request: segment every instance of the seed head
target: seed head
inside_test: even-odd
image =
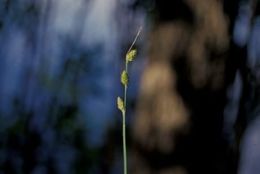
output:
[[[121,97],[117,97],[117,105],[118,109],[122,112],[124,112],[125,108],[124,110],[124,103]]]
[[[137,51],[138,50],[134,49],[130,51],[126,54],[126,61],[129,62],[133,61],[136,56],[137,52]]]
[[[129,81],[127,72],[124,70],[121,75],[121,83],[125,86],[129,85],[128,84],[128,80]]]

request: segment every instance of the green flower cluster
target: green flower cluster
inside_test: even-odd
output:
[[[122,71],[121,76],[121,82],[122,84],[125,88],[126,91],[126,86],[127,88],[129,82],[129,78],[128,74],[127,69],[129,62],[132,62],[135,58],[137,54],[137,50],[136,49],[132,49],[134,50],[130,50],[126,55],[126,63],[125,61],[126,65],[126,68]],[[125,112],[126,108],[124,107],[126,107],[125,102],[126,99],[124,97],[124,102],[123,99],[120,97],[118,97],[117,100],[117,105],[118,109],[122,112]]]

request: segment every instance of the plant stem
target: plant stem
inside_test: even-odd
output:
[[[122,131],[123,135],[122,133],[123,139],[123,151],[124,165],[124,174],[127,174],[127,158],[126,143],[126,131],[125,116],[125,111],[123,114],[123,120],[122,129],[123,133]]]
[[[127,157],[126,142],[126,105],[127,101],[126,103],[127,93],[127,85],[125,85],[124,88],[124,110],[123,115],[122,128],[123,144],[123,151],[124,167],[124,174],[127,174]],[[128,63],[126,60],[125,65],[125,70],[127,74],[128,72]]]
[[[124,108],[122,114],[123,119],[122,122],[122,130],[123,146],[123,152],[124,168],[124,174],[127,174],[127,155],[126,138],[126,110],[127,100],[126,102],[127,96],[127,84],[125,84],[124,87]],[[139,35],[142,29],[142,27],[140,27],[137,34],[128,51],[127,50],[127,54],[129,53],[136,42]],[[128,62],[129,64],[128,60],[125,60],[125,71],[128,76]]]

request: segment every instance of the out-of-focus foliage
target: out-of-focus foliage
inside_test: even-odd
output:
[[[31,127],[33,117],[33,113],[28,113],[22,109],[22,105],[17,100],[15,104],[18,110],[19,117],[7,128],[1,131],[0,149],[1,155],[1,172],[6,173],[86,173],[91,166],[95,156],[91,155],[92,152],[89,150],[85,141],[85,133],[84,126],[80,120],[77,120],[77,107],[72,105],[68,106],[55,105],[55,109],[49,110],[49,116],[45,122],[40,125],[42,128],[41,130]],[[4,125],[4,120],[1,120],[1,125]]]
[[[104,173],[110,170],[115,160],[106,160],[114,155],[107,146],[103,147],[106,140],[107,130],[114,125],[114,121],[118,119],[114,100],[119,92],[120,85],[118,81],[120,58],[125,57],[120,55],[128,45],[128,39],[132,39],[132,35],[136,34],[135,30],[129,30],[137,26],[144,18],[142,13],[136,19],[132,13],[132,2],[113,0],[109,1],[99,0],[92,1],[88,0],[2,0],[0,4],[0,133],[1,137],[0,144],[0,173],[30,173],[34,174],[55,173],[59,174],[74,173]],[[126,28],[130,32],[125,35]]]
[[[63,2],[47,0],[36,1],[12,0],[0,1],[0,69],[0,79],[1,83],[0,90],[0,163],[0,173],[21,174],[33,174],[56,173],[68,174],[75,173],[89,173],[98,157],[98,150],[89,147],[88,136],[88,129],[86,125],[87,112],[82,110],[82,99],[89,94],[94,95],[100,95],[100,83],[94,80],[92,74],[103,71],[98,60],[94,63],[91,59],[102,49],[97,45],[87,49],[77,42],[77,35],[71,35],[61,32],[57,25],[63,25],[52,20],[57,20],[58,16],[53,15],[60,5],[54,4]],[[73,31],[77,31],[79,26],[75,25]],[[83,20],[82,16],[78,20]]]

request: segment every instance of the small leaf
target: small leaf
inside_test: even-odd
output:
[[[122,99],[120,98],[122,97],[117,97],[117,105],[118,109],[122,112],[124,112],[124,103]]]
[[[126,54],[126,60],[129,62],[133,61],[136,56],[137,52],[137,51],[138,50],[134,49],[130,51]]]
[[[128,75],[126,71],[124,70],[121,75],[121,83],[126,86],[127,86],[128,82],[129,78],[128,80]]]

